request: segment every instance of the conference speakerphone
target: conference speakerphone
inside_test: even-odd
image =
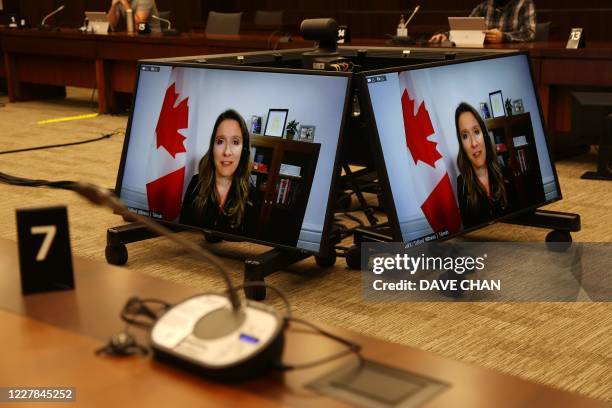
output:
[[[278,313],[272,308],[259,303],[249,302],[236,310],[232,310],[232,306],[227,296],[216,294],[202,294],[188,299],[176,305],[162,316],[156,323],[151,332],[150,343],[156,358],[196,371],[208,378],[223,380],[235,380],[247,377],[256,377],[274,363],[280,361],[283,348],[283,333],[284,323]]]

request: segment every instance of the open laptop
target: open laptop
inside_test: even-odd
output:
[[[89,30],[96,34],[107,34],[109,30],[109,23],[105,12],[91,11],[86,11],[85,16],[89,22]]]
[[[458,46],[473,47],[484,47],[485,34],[482,32],[487,29],[484,17],[448,17],[450,32],[449,40],[453,42]]]

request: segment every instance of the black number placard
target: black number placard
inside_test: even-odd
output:
[[[584,48],[585,46],[585,42],[583,30],[582,28],[572,28],[566,47],[567,49],[571,49]]]
[[[73,289],[74,285],[73,270],[68,227],[67,210],[64,206],[16,210],[19,256],[22,292],[24,294]]]
[[[338,38],[337,43],[339,44],[343,44],[350,43],[351,41],[351,33],[349,27],[345,25],[340,25],[338,28]]]

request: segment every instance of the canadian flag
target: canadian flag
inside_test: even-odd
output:
[[[460,213],[453,188],[453,181],[456,177],[453,162],[455,158],[449,151],[443,137],[436,129],[441,129],[437,124],[436,115],[432,110],[433,104],[428,100],[426,87],[418,88],[425,82],[414,77],[420,71],[406,71],[399,75],[401,95],[401,101],[406,142],[410,158],[408,165],[410,169],[411,178],[408,182],[413,183],[415,198],[433,232],[447,231],[452,234],[459,231],[461,227],[461,220]]]
[[[164,220],[172,221],[177,219],[180,214],[188,156],[195,154],[194,150],[196,135],[195,108],[198,79],[184,68],[172,68],[168,84],[158,118],[154,136],[150,147],[147,171],[146,191],[149,210],[161,214]]]

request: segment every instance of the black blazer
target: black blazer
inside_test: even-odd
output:
[[[457,179],[457,188],[459,207],[464,228],[468,228],[483,224],[495,219],[509,212],[511,206],[512,196],[510,183],[504,177],[504,187],[506,191],[508,203],[505,208],[500,201],[488,197],[482,187],[477,188],[477,203],[476,208],[469,208],[467,200],[467,188],[461,174]],[[493,180],[489,177],[489,182],[492,189],[496,189],[496,185],[493,184]]]
[[[215,197],[207,202],[206,206],[202,211],[198,211],[193,204],[199,191],[198,176],[197,174],[192,177],[185,193],[181,209],[179,221],[182,224],[194,226],[210,230],[240,235],[245,235],[251,237],[255,237],[259,213],[259,206],[255,203],[256,197],[254,186],[250,188],[244,218],[242,223],[236,227],[232,227],[226,210],[220,210]],[[231,207],[236,198],[235,193],[233,188],[231,188],[226,201],[225,208]]]

